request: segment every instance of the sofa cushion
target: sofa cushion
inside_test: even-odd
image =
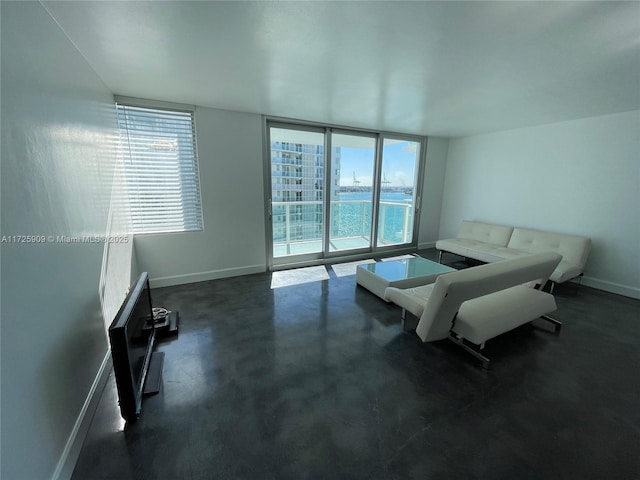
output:
[[[434,285],[433,283],[428,285],[405,289],[402,289],[394,287],[387,287],[385,291],[385,300],[400,305],[405,309],[417,317],[421,317]]]
[[[556,283],[561,283],[579,276],[583,272],[583,268],[580,267],[570,262],[563,260],[548,279]]]
[[[457,238],[462,239],[473,240],[500,246],[507,246],[510,238],[513,231],[513,227],[507,226],[489,224],[480,222],[468,221],[462,221]]]
[[[553,312],[557,309],[553,295],[541,291],[522,286],[517,286],[466,301],[460,306],[452,331],[473,343],[479,344],[546,314]]]
[[[436,249],[445,251],[484,262],[489,263],[531,255],[531,252],[506,247],[487,243],[478,240],[462,239],[450,239],[440,240],[436,242]]]
[[[534,253],[545,251],[552,251],[562,255],[562,261],[553,273],[550,278],[553,282],[562,282],[568,280],[577,276],[583,272],[590,250],[590,246],[591,242],[589,238],[574,235],[570,235],[520,228],[515,228],[507,247]]]

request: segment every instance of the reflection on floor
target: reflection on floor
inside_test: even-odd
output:
[[[359,260],[361,261],[348,262],[337,264],[332,264],[331,267],[337,277],[342,277],[346,276],[355,275],[358,264],[359,265],[375,263],[374,259]]]
[[[554,292],[559,309],[553,316],[565,323],[559,335],[550,331],[545,322],[533,322],[487,342],[485,353],[492,359],[492,370],[484,371],[469,355],[447,340],[425,344],[412,332],[402,332],[399,308],[356,286],[353,275],[272,289],[270,272],[152,290],[154,304],[180,311],[180,335],[159,345],[165,356],[161,393],[144,400],[141,419],[122,430],[113,375],[109,378],[73,475],[73,480],[116,479],[120,480],[229,479],[247,480],[350,479],[390,480],[419,479],[636,479],[640,470],[640,381],[640,301],[584,287],[560,284]],[[418,252],[427,259],[438,258],[434,250]]]
[[[383,258],[380,260],[385,261],[392,261],[405,259],[410,258],[414,258],[414,255],[410,254],[404,254],[406,255],[402,255],[396,256]]]
[[[273,272],[271,286],[272,289],[287,286],[297,285],[305,283],[328,280],[329,275],[325,266],[313,266]],[[375,259],[367,259],[363,260],[330,265],[337,278],[338,277],[355,275],[357,266],[362,264],[375,263]],[[413,254],[406,254],[398,256],[381,258],[380,261],[389,261],[410,258],[414,258]]]
[[[329,274],[324,266],[316,266],[280,271],[272,272],[271,289],[287,286],[296,285],[306,283],[320,281],[329,279]]]

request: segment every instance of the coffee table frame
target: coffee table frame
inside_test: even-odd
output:
[[[356,272],[356,283],[382,299],[388,302],[385,297],[385,291],[387,287],[410,288],[433,283],[439,275],[455,271],[456,270],[447,266],[419,257],[358,265]]]

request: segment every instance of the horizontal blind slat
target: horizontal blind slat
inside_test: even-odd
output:
[[[133,226],[135,233],[152,233],[202,230],[202,219],[201,202],[195,143],[195,124],[192,112],[187,112],[123,105],[117,104],[117,113],[121,146],[125,152],[124,173],[121,183],[127,190]]]

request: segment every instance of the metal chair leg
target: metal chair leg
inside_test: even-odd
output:
[[[414,321],[419,319],[405,309],[402,310],[401,319],[402,330],[404,334],[405,333],[415,332],[415,327],[411,327],[414,325]],[[408,321],[411,320],[411,322]]]
[[[490,360],[479,352],[471,348],[464,343],[464,339],[455,335],[451,333],[448,338],[452,341],[457,345],[461,347],[477,359],[480,360],[484,369],[489,369]]]
[[[548,321],[553,324],[555,328],[554,330],[555,332],[559,332],[560,331],[562,326],[562,322],[547,315],[544,315],[539,318],[541,318]]]

